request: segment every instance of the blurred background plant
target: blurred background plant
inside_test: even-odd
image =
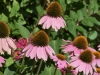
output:
[[[83,35],[84,36],[88,39],[89,45],[97,50],[98,50],[98,46],[100,43],[100,34],[99,36],[100,30],[100,0],[54,0],[57,1],[62,7],[62,16],[64,19],[66,23],[66,27],[59,30],[56,32],[52,29],[51,29],[49,37],[50,37],[50,41],[49,45],[54,49],[56,54],[61,53],[61,50],[63,49],[60,48],[63,43],[62,39],[68,40],[72,40],[79,35]],[[33,33],[33,34],[42,29],[42,27],[38,25],[38,23],[41,17],[46,14],[46,8],[50,2],[54,1],[52,0],[0,0],[0,20],[1,20],[8,24],[10,28],[10,37],[11,37],[18,40],[21,37],[26,38],[30,37],[30,34]],[[6,58],[6,62],[2,68],[0,68],[0,75],[19,75],[19,73],[21,70],[21,75],[30,75],[30,70],[32,66],[33,62],[33,60],[26,58],[24,59],[25,63],[20,64],[23,60],[23,59],[15,61],[11,56],[6,54],[6,55],[3,56]],[[55,69],[53,65],[49,63],[51,62],[49,61],[46,62],[49,64],[44,64],[40,70],[40,74],[38,75],[53,75],[54,69]],[[58,70],[57,69],[56,75],[61,75],[60,71]],[[36,68],[34,72],[36,71],[39,63],[37,63],[35,68]],[[20,71],[19,70],[20,68]]]

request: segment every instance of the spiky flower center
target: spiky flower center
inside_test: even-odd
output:
[[[76,37],[73,41],[73,45],[80,49],[86,49],[87,45],[88,47],[88,42],[86,38],[83,36],[80,36]]]
[[[34,45],[39,46],[47,46],[49,42],[49,38],[45,31],[41,30],[40,31],[33,35],[33,38],[32,36],[31,41]]]
[[[100,73],[100,68],[96,68],[97,73]]]
[[[61,54],[57,54],[57,58],[61,60],[65,60],[67,58],[65,56]]]
[[[93,59],[93,55],[91,51],[89,50],[85,50],[80,54],[79,58],[84,62],[87,63],[91,63]]]
[[[97,51],[93,52],[93,53],[96,57],[96,59],[100,59],[100,53]]]
[[[8,26],[5,22],[1,21],[0,22],[0,38],[4,38],[9,36],[10,32],[10,30]]]
[[[62,9],[59,3],[55,1],[56,2],[51,2],[48,6],[46,10],[48,15],[52,17],[60,17],[62,13]]]

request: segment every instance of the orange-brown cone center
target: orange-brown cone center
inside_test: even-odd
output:
[[[10,32],[10,30],[8,26],[5,22],[1,21],[0,22],[0,38],[4,38],[9,36]]]
[[[41,30],[40,31],[33,35],[31,39],[31,41],[34,45],[39,46],[47,46],[49,42],[49,38],[45,31]]]
[[[88,43],[87,39],[83,36],[80,36],[76,37],[73,41],[73,45],[80,49],[86,49],[88,45]]]
[[[51,2],[48,6],[46,10],[48,15],[52,17],[60,17],[62,13],[62,9],[59,3],[55,1],[53,2]]]
[[[91,63],[93,59],[93,53],[89,50],[85,50],[80,54],[79,58],[84,62],[87,63]]]
[[[67,59],[66,58],[65,56],[61,54],[57,54],[58,59],[63,60]]]
[[[96,59],[100,59],[100,53],[97,51],[93,52],[93,53],[96,57]]]

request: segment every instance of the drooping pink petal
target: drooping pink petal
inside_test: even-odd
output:
[[[52,53],[47,46],[46,48],[45,46],[45,49],[47,53],[50,57],[52,59],[53,58],[53,54]]]
[[[15,50],[17,48],[13,40],[9,37],[5,38],[7,39],[7,42],[9,45],[11,47]]]
[[[46,22],[47,24],[46,29],[50,28],[51,24],[51,18],[48,17],[48,20]]]
[[[30,54],[30,58],[32,59],[36,56],[37,50],[37,46],[34,46]]]
[[[55,18],[50,19],[52,20],[52,29],[53,27],[56,32],[59,30],[56,28],[55,22]]]
[[[44,50],[42,50],[44,54],[45,60],[47,60],[48,56],[46,52],[45,47]]]
[[[1,42],[2,39],[0,37],[0,55],[2,51],[2,40]]]
[[[48,45],[49,46],[47,46],[52,53],[55,54],[54,50]]]
[[[24,52],[28,50],[28,49],[34,45],[30,44],[29,45],[25,47],[22,51]]]
[[[78,58],[77,60],[70,63],[70,65],[74,67],[78,67],[81,63],[81,62]]]
[[[89,65],[89,71],[91,75],[93,74],[93,70],[91,65]]]
[[[47,20],[48,16],[43,16],[40,20],[38,24],[40,24],[38,25],[42,24]]]
[[[41,47],[38,47],[37,50],[37,55],[38,59],[41,59],[43,54],[43,50],[41,50]]]
[[[41,52],[42,56],[41,56],[44,61],[47,61],[47,58],[44,52],[45,50],[45,48],[43,47],[41,47]]]
[[[31,47],[27,50],[26,55],[26,57],[29,57],[32,51],[33,47]]]
[[[92,67],[88,64],[86,64],[86,73],[84,74],[88,75],[89,73],[89,67]]]
[[[7,42],[5,38],[2,38],[1,42],[2,40],[2,46],[3,50],[4,50],[9,54],[11,54],[11,49],[9,47]]]

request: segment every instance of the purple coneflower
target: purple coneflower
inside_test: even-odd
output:
[[[16,45],[14,43],[13,39],[9,37],[10,31],[10,30],[7,24],[2,21],[0,21],[0,54],[4,54],[4,50],[5,51],[9,54],[11,54],[11,49],[16,49]]]
[[[86,75],[93,74],[93,71],[96,71],[95,65],[93,64],[94,62],[93,63],[94,57],[93,53],[89,50],[85,50],[78,56],[73,56],[70,62],[70,65],[74,67],[77,73],[80,72],[78,73],[84,72],[82,73]]]
[[[65,56],[61,54],[58,54],[53,57],[53,62],[54,60],[56,67],[57,65],[57,68],[61,70],[62,69],[67,67],[68,63],[66,60],[66,57]]]
[[[70,52],[72,55],[73,57],[73,53],[75,55],[79,55],[83,50],[88,49],[92,51],[96,51],[94,49],[88,46],[88,42],[86,38],[83,36],[79,36],[75,38],[72,42],[68,41],[64,41],[66,42],[69,43],[61,46],[64,48],[63,52],[65,53]]]
[[[38,24],[41,25],[43,24],[42,28],[45,29],[49,29],[51,27],[55,29],[55,31],[57,31],[61,28],[64,28],[66,24],[64,20],[61,15],[62,15],[62,9],[59,3],[55,1],[53,2],[51,2],[50,5],[49,4],[46,10],[47,11],[47,15],[43,16],[40,20]]]
[[[38,59],[44,59],[42,60],[47,61],[48,57],[52,58],[54,56],[52,55],[56,53],[54,51],[49,45],[49,38],[47,34],[42,30],[41,30],[35,34],[31,37],[31,41],[30,44],[23,49],[23,52],[26,52],[26,57],[30,57],[31,59],[35,58],[36,62]]]
[[[4,58],[0,56],[0,67],[2,67],[2,64],[5,63],[5,59]]]

